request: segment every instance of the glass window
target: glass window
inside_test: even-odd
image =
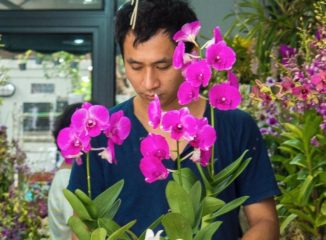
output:
[[[23,0],[5,0],[0,2],[0,10],[55,10],[94,10],[103,9],[103,0],[27,0],[29,1]]]
[[[79,35],[77,39],[75,34],[66,34],[62,35],[58,34],[33,34],[27,35],[15,34],[2,34],[2,47],[0,47],[0,86],[14,86],[15,90],[13,94],[4,94],[0,96],[0,125],[7,125],[8,139],[12,139],[19,140],[21,147],[27,154],[27,164],[33,172],[50,171],[54,168],[59,156],[52,134],[54,123],[56,118],[62,111],[67,104],[90,100],[91,96],[92,82],[91,74],[92,68],[92,47],[91,37],[86,35]],[[29,47],[24,51],[20,51],[25,47]]]

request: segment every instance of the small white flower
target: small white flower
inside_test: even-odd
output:
[[[151,229],[147,229],[146,231],[145,238],[144,240],[160,240],[160,236],[163,231],[163,230],[158,231],[156,235],[154,237],[154,233]]]

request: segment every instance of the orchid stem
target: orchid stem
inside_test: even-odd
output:
[[[192,154],[193,156],[194,151],[191,152],[187,154],[187,155],[182,158],[181,157],[181,162],[185,160],[191,156]]]
[[[210,164],[211,176],[214,176],[214,151],[215,147],[214,145],[212,146],[211,157]],[[215,118],[214,109],[211,105],[210,107],[211,113],[211,125],[215,130]]]
[[[86,162],[87,178],[87,183],[88,195],[91,199],[91,183],[90,179],[91,181],[90,172],[90,164],[89,153],[87,153]]]
[[[181,168],[181,164],[180,151],[179,153],[180,149],[180,143],[177,139],[176,144],[177,142],[177,165],[179,177],[179,181],[181,186],[183,185],[182,182],[182,177]]]

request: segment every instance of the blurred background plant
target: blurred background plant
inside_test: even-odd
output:
[[[233,17],[234,20],[226,35],[233,38],[233,35],[239,35],[252,43],[253,52],[252,61],[252,69],[254,74],[257,74],[260,79],[263,79],[273,74],[273,59],[276,52],[275,50],[281,43],[288,44],[294,47],[299,47],[299,43],[297,33],[297,27],[303,24],[305,29],[308,25],[312,26],[316,26],[316,20],[314,10],[314,4],[317,1],[305,0],[297,0],[293,1],[283,0],[267,0],[263,1],[257,0],[242,0],[236,2],[234,12],[228,14],[225,18]],[[248,58],[241,59],[240,57],[237,64],[242,66],[249,63]],[[245,63],[239,63],[242,59]],[[310,30],[313,31],[317,29],[313,28]],[[237,38],[234,38],[237,42]]]
[[[315,26],[301,21],[295,33],[296,37],[292,37],[297,41],[291,46],[279,42],[280,59],[275,59],[275,65],[276,73],[275,77],[271,77],[269,71],[262,75],[270,76],[256,81],[251,89],[250,98],[245,100],[243,108],[252,113],[257,119],[268,144],[276,175],[282,194],[277,197],[279,218],[281,222],[281,233],[285,239],[313,239],[324,240],[326,235],[326,160],[325,156],[326,150],[326,72],[326,28],[325,1],[316,1],[313,8]],[[305,11],[302,16],[306,19]]]

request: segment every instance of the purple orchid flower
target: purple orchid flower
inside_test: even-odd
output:
[[[170,157],[170,153],[168,144],[165,138],[160,135],[150,133],[146,138],[145,138],[141,141],[141,145],[140,148],[141,152],[144,157],[154,157],[160,159],[169,159]]]
[[[161,108],[160,101],[157,95],[155,95],[154,98],[154,100],[149,103],[148,110],[149,124],[155,129],[160,125],[162,112]]]
[[[231,71],[228,71],[227,73],[228,83],[232,86],[238,89],[239,89],[239,84],[237,76]]]
[[[214,43],[219,43],[217,42],[223,41],[223,36],[219,27],[220,26],[216,26],[213,30],[214,38]]]
[[[81,163],[79,158],[82,154],[82,152],[86,152],[90,151],[91,148],[90,143],[90,137],[86,136],[85,132],[76,132],[74,128],[68,127],[67,128],[63,128],[59,133],[57,139],[57,143],[61,151],[61,153],[63,157],[69,159],[74,158],[78,159],[77,163]]]
[[[109,112],[104,106],[98,105],[87,105],[86,104],[87,108],[83,108],[76,110],[72,116],[71,121],[71,126],[78,131],[86,131],[86,132],[90,137],[94,137],[98,136],[101,132],[102,130],[106,129],[109,123]]]
[[[162,124],[163,130],[172,132],[171,133],[171,138],[179,141],[182,136],[185,140],[189,141],[193,140],[196,130],[193,126],[197,125],[196,124],[196,118],[192,116],[187,108],[182,108],[179,110],[175,110],[169,111],[165,113],[162,119]]]
[[[232,48],[228,47],[224,41],[220,41],[220,42],[211,45],[206,49],[206,53],[207,61],[213,68],[219,71],[227,70],[231,69],[236,60],[236,55]]]
[[[130,119],[124,116],[124,112],[121,110],[112,114],[107,128],[106,128],[104,132],[108,139],[111,139],[114,144],[116,144],[121,145],[123,142],[128,136],[131,130],[131,124]]]
[[[184,61],[185,49],[185,45],[183,41],[179,41],[174,51],[173,58],[173,66],[177,69],[183,68],[184,66]]]
[[[197,101],[199,97],[199,93],[200,89],[201,88],[192,86],[189,82],[183,82],[179,87],[177,94],[178,102],[180,105],[184,105],[188,104],[193,101]]]
[[[201,27],[201,23],[199,21],[195,21],[193,22],[184,24],[181,29],[182,30],[177,31],[173,37],[173,40],[177,42],[182,41],[195,43],[195,39],[199,32]]]
[[[158,180],[162,180],[167,178],[169,174],[168,170],[167,169],[163,164],[161,160],[161,159],[154,157],[145,157],[140,160],[140,169],[145,178],[145,181],[149,183],[152,183]]]
[[[214,128],[208,124],[208,122],[206,118],[201,118],[203,119],[197,119],[196,130],[193,140],[188,143],[195,148],[198,148],[205,151],[212,147],[216,140],[217,136],[216,137],[216,132]]]
[[[207,150],[202,150],[198,148],[195,148],[192,157],[190,158],[192,161],[196,163],[200,163],[203,167],[206,167],[209,163],[209,162],[211,155],[212,148],[210,148]]]
[[[238,89],[231,85],[224,83],[221,84],[217,84],[213,86],[210,90],[208,94],[209,96],[209,103],[214,107],[220,110],[227,110],[236,109],[239,104],[240,104],[241,100],[241,95]]]
[[[206,60],[200,60],[198,61],[194,61],[190,64],[189,64],[185,70],[185,77],[186,81],[190,83],[193,87],[198,87],[202,86],[204,87],[208,86],[209,81],[211,78],[212,74],[211,69],[209,65]]]

